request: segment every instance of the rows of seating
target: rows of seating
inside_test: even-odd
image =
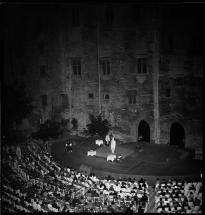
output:
[[[115,212],[146,212],[149,200],[148,184],[145,179],[138,180],[129,178],[123,178],[115,179],[110,176],[100,179],[93,174],[87,175],[72,168],[63,167],[57,162],[53,158],[48,152],[44,144],[37,141],[32,141],[21,147],[21,156],[17,151],[16,147],[3,147],[2,170],[2,212],[106,212],[110,213]],[[189,180],[172,179],[168,180],[157,180],[155,186],[156,195],[155,197],[155,212],[162,213],[202,213],[202,181],[197,182]]]
[[[200,181],[193,181],[190,179],[183,180],[179,179],[174,179],[164,180],[166,179],[161,180],[161,182],[158,178],[156,181],[155,188],[156,193],[155,200],[155,204],[156,212],[161,213],[202,213],[202,182]]]
[[[124,212],[128,211],[139,212],[146,212],[147,204],[149,200],[148,195],[148,184],[143,178],[139,181],[132,179],[122,179],[116,180],[111,177],[106,178],[102,180],[98,179],[94,174],[89,175],[85,175],[71,168],[67,168],[63,167],[53,159],[44,146],[40,142],[32,141],[26,145],[21,147],[21,155],[18,154],[15,147],[3,147],[2,190],[2,211],[5,212],[116,212]]]

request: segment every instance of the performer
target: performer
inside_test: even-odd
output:
[[[109,134],[107,134],[105,139],[106,141],[106,145],[109,145],[110,141],[110,137]]]
[[[111,150],[114,155],[114,153],[116,145],[116,140],[115,142],[114,135],[111,140]]]
[[[114,136],[112,133],[112,131],[109,136],[110,139],[109,144],[111,144],[111,141]]]
[[[67,147],[68,152],[72,152],[72,143],[70,139],[69,139],[66,144],[66,149]]]

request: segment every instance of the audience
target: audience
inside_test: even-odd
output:
[[[33,140],[21,147],[21,153],[16,153],[16,147],[3,147],[2,184],[2,212],[84,212],[99,213],[104,212],[108,213],[119,212],[127,213],[131,212],[136,213],[145,213],[147,210],[147,206],[150,200],[149,198],[148,185],[147,181],[143,178],[138,181],[136,179],[124,178],[115,179],[110,176],[100,179],[93,173],[86,175],[71,168],[66,168],[57,163],[49,153],[42,143]],[[189,179],[185,180],[176,179],[162,180],[157,179],[155,185],[155,208],[157,213],[202,213],[202,182],[193,181]]]
[[[146,206],[148,202],[148,185],[145,179],[141,179],[140,181],[123,179],[116,180],[110,176],[107,177],[102,180],[98,179],[95,174],[85,175],[71,168],[65,168],[56,162],[41,143],[36,141],[31,141],[21,148],[21,156],[17,155],[15,147],[3,147],[2,184],[2,201],[4,206],[2,208],[3,212],[138,212],[138,208],[144,212],[146,211]]]
[[[155,185],[156,196],[155,197],[155,207],[158,213],[202,213],[202,183],[201,181],[197,182],[195,180],[195,182],[190,179],[186,180],[177,179],[161,180],[157,179]]]

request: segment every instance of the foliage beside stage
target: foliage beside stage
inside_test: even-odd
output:
[[[84,133],[87,137],[88,136],[92,137],[97,136],[102,139],[105,139],[106,134],[109,132],[111,124],[110,126],[110,124],[107,119],[103,119],[103,117],[101,115],[95,116],[91,114],[90,113],[89,120],[90,118],[90,123],[86,125],[86,130],[85,128]]]
[[[40,125],[40,129],[36,132],[31,135],[32,137],[36,139],[40,139],[44,141],[51,139],[55,139],[57,138],[64,133],[66,125],[65,122],[59,122],[51,120],[46,120],[45,123],[44,123]]]

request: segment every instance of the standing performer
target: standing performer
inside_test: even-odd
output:
[[[114,136],[112,133],[112,131],[109,136],[110,139],[109,144],[111,144],[111,141]]]
[[[111,142],[111,150],[114,155],[115,148],[116,146],[116,142],[114,138],[115,137],[112,137]]]
[[[106,145],[109,145],[110,139],[109,133],[108,133],[105,138],[106,142]]]

